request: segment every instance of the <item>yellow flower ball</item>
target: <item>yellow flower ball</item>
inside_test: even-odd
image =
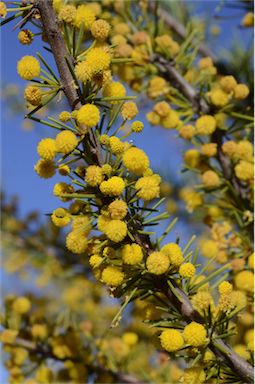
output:
[[[128,207],[125,201],[121,200],[114,200],[108,207],[108,212],[110,213],[111,219],[118,219],[120,220],[124,219],[127,214],[128,210]]]
[[[56,208],[58,209],[54,210],[52,216],[51,214],[51,219],[55,226],[56,225],[58,227],[64,227],[68,225],[70,223],[71,219],[69,213],[66,209],[62,208]]]
[[[38,60],[35,57],[31,56],[23,56],[18,62],[17,67],[17,71],[20,77],[25,80],[31,80],[36,77],[40,76],[40,64]]]
[[[185,125],[181,127],[178,130],[181,137],[187,140],[190,140],[195,134],[195,127],[191,125]]]
[[[220,179],[217,173],[211,170],[208,170],[202,174],[202,181],[205,187],[208,188],[214,188],[219,186],[220,184]]]
[[[78,28],[80,28],[83,23],[83,27],[84,25],[85,30],[89,30],[95,20],[95,14],[91,8],[87,5],[79,5],[77,9],[74,21],[74,25]]]
[[[196,168],[199,164],[200,160],[200,154],[198,150],[194,149],[190,149],[185,152],[184,157],[185,164],[192,168]]]
[[[154,177],[156,175],[151,175],[153,176],[146,176],[141,178],[136,182],[135,187],[135,188],[138,192],[137,191],[137,196],[145,201],[149,201],[159,197],[160,193],[160,183],[158,179]]]
[[[131,347],[132,347],[137,344],[138,340],[138,335],[136,333],[132,332],[126,332],[122,335],[122,339],[124,343]]]
[[[242,344],[238,344],[233,347],[234,352],[235,352],[245,360],[249,360],[250,358],[250,354],[247,350],[247,347],[244,345]]]
[[[31,328],[31,333],[33,337],[41,340],[45,340],[47,338],[48,334],[48,332],[47,325],[43,324],[33,324]]]
[[[203,325],[196,322],[192,322],[186,326],[185,327],[183,332],[183,336],[186,343],[194,347],[199,347],[204,345],[206,341],[206,334],[207,336],[206,330]]]
[[[186,278],[192,278],[195,274],[196,270],[194,265],[191,263],[185,263],[180,266],[179,271],[180,276]]]
[[[67,249],[76,254],[81,254],[85,252],[88,246],[88,241],[86,237],[85,236],[84,232],[78,230],[74,230],[67,235],[66,240],[66,245]]]
[[[104,41],[108,36],[110,32],[111,27],[109,23],[106,21],[102,19],[97,19],[99,20],[94,21],[91,27],[91,33],[94,38],[100,41]]]
[[[227,281],[224,281],[219,284],[218,288],[220,295],[230,295],[232,292],[233,288],[232,284]]]
[[[55,157],[57,151],[56,148],[56,144],[54,139],[49,138],[45,138],[40,141],[37,147],[37,151],[40,157],[45,160],[53,160]]]
[[[123,153],[125,146],[124,148],[124,143],[117,137],[115,136],[113,136],[109,138],[109,145],[112,153],[117,155]]]
[[[209,94],[211,102],[214,106],[219,107],[223,107],[227,105],[229,101],[229,97],[227,93],[219,88],[215,88],[217,89],[213,89]]]
[[[241,22],[241,25],[244,27],[253,27],[254,23],[254,13],[252,12],[247,12],[243,18]]]
[[[103,260],[103,258],[99,255],[95,254],[91,256],[89,260],[89,264],[90,264],[92,268],[96,268],[100,266]]]
[[[132,132],[139,133],[143,131],[144,125],[143,123],[139,121],[136,121],[132,123],[131,128]]]
[[[234,89],[234,95],[235,99],[240,100],[246,99],[250,92],[250,91],[246,84],[237,84],[235,88]]]
[[[110,286],[116,287],[122,284],[122,283],[124,279],[124,273],[118,268],[114,266],[108,266],[103,270],[101,278],[104,283]]]
[[[166,101],[163,101],[156,103],[153,109],[160,117],[167,117],[171,109],[169,105]]]
[[[89,186],[95,187],[101,184],[103,180],[103,176],[102,169],[101,167],[94,165],[92,165],[88,167],[87,166],[85,180]]]
[[[235,157],[236,158],[244,160],[251,161],[253,160],[253,145],[250,141],[246,140],[240,140],[237,144],[236,148]]]
[[[167,329],[162,332],[160,336],[160,341],[162,348],[168,352],[175,352],[179,350],[183,347],[184,343],[184,341],[182,335],[178,330],[172,329]]]
[[[160,123],[160,116],[156,113],[154,111],[152,111],[148,113],[147,112],[146,117],[147,119],[151,125],[159,125]]]
[[[78,111],[76,119],[79,125],[86,125],[87,128],[91,128],[97,125],[100,119],[100,112],[99,110],[95,105],[91,104],[85,104]]]
[[[58,171],[61,176],[66,176],[70,174],[71,170],[69,166],[67,165],[61,165],[58,167]]]
[[[167,272],[170,266],[170,261],[167,255],[166,255],[162,252],[152,252],[148,257],[146,261],[146,265],[148,272],[153,273],[151,274],[159,275],[163,274]]]
[[[235,167],[235,173],[237,177],[241,180],[245,181],[253,179],[254,175],[254,168],[252,163],[244,160],[241,160]]]
[[[103,49],[99,47],[95,47],[97,48],[91,48],[88,52],[86,56],[86,61],[89,66],[91,71],[93,75],[97,75],[109,69],[111,61],[111,55]]]
[[[32,43],[34,35],[30,30],[26,29],[19,31],[18,38],[19,42],[23,45],[28,45]]]
[[[66,111],[62,111],[58,116],[59,120],[62,122],[66,122],[70,120],[71,116],[70,112]]]
[[[0,17],[5,18],[7,14],[7,10],[6,5],[5,3],[1,1],[0,4]]]
[[[233,92],[237,84],[237,83],[236,79],[232,76],[223,76],[220,81],[220,85],[223,90],[228,93]]]
[[[229,157],[231,157],[235,154],[237,147],[237,143],[231,140],[226,142],[222,144],[222,150],[225,155]]]
[[[147,156],[144,151],[135,147],[130,147],[123,155],[123,163],[126,168],[131,172],[138,176],[140,176],[149,168],[150,164],[149,160]]]
[[[116,176],[114,176],[112,177],[106,181],[103,181],[100,185],[100,191],[104,194],[110,196],[117,196],[121,195],[125,188],[125,184],[124,180],[120,177]]]
[[[63,5],[60,9],[58,15],[59,20],[63,21],[70,24],[75,20],[76,14],[77,13],[76,8],[74,5]]]
[[[215,240],[203,240],[202,242],[201,240],[200,248],[202,255],[207,258],[212,258],[217,256],[219,250],[218,245]]]
[[[87,235],[88,235],[91,229],[91,225],[90,221],[89,216],[82,216],[78,215],[73,218],[72,227],[73,230],[76,230],[82,232]]]
[[[204,310],[208,310],[208,309],[210,305],[212,310],[214,307],[214,303],[213,299],[211,295],[208,291],[204,290],[202,290],[200,291],[192,297],[191,301],[194,308],[195,309],[202,315],[204,314]]]
[[[209,135],[213,133],[215,131],[216,127],[216,121],[214,117],[209,115],[204,115],[197,119],[195,126],[196,128],[196,133],[200,135]]]
[[[73,151],[76,147],[78,143],[78,141],[75,134],[72,132],[68,130],[63,130],[57,135],[55,139],[56,147],[57,152],[65,154],[67,154]]]
[[[105,233],[108,238],[112,241],[116,243],[121,242],[126,237],[127,233],[127,227],[126,223],[120,220],[110,220],[107,224],[105,229]]]
[[[134,244],[128,244],[121,248],[121,256],[124,263],[128,265],[135,265],[139,263],[143,260],[143,252],[141,247],[137,244],[133,243]]]
[[[26,297],[21,296],[14,300],[12,307],[13,311],[19,314],[24,314],[28,312],[29,312],[30,308],[31,308],[31,304],[30,300]]]
[[[55,196],[60,198],[60,200],[65,201],[69,201],[71,198],[63,196],[66,194],[72,194],[74,191],[74,189],[72,185],[62,182],[58,183],[56,183],[53,190],[53,193]]]
[[[248,258],[248,264],[249,268],[254,269],[254,253],[252,253]]]
[[[55,173],[56,169],[55,164],[52,160],[47,160],[41,159],[40,158],[34,167],[34,169],[38,175],[42,178],[46,178],[44,179],[51,178]]]
[[[175,243],[170,243],[166,244],[162,247],[161,252],[162,252],[168,256],[171,264],[172,265],[175,267],[179,267],[182,263],[184,259],[183,258],[182,251],[179,245]]]
[[[113,170],[111,165],[109,164],[104,164],[102,167],[102,171],[103,175],[110,176]]]
[[[16,330],[10,329],[6,329],[0,332],[0,341],[5,344],[12,344],[14,343],[16,338],[18,334],[18,331]]]
[[[25,100],[29,102],[31,105],[36,106],[40,105],[42,100],[42,93],[40,88],[35,86],[27,86],[24,91],[24,96]]]
[[[241,290],[242,291],[250,292],[252,293],[254,289],[254,276],[253,272],[245,270],[238,273],[237,274],[234,279],[235,284],[237,289]]]
[[[85,61],[81,61],[83,62],[80,62],[76,65],[74,70],[75,72],[75,74],[78,80],[84,83],[91,81],[92,77],[92,73],[90,65]]]
[[[167,129],[173,129],[177,127],[179,125],[180,121],[179,114],[174,110],[170,110],[170,111],[166,117],[162,118],[161,122],[163,127]]]
[[[103,97],[113,98],[117,97],[121,98],[126,96],[126,90],[124,86],[119,82],[111,81],[106,84],[103,89]],[[109,101],[110,103],[115,104],[121,102],[121,100],[115,100]]]
[[[212,157],[216,155],[217,153],[217,143],[209,143],[207,144],[203,144],[201,147],[201,151],[202,155],[209,157]]]
[[[130,120],[134,118],[138,113],[138,109],[136,103],[135,103],[131,101],[128,101],[124,103],[121,109],[121,114],[124,120]]]
[[[205,372],[202,367],[190,367],[192,368],[187,368],[184,370],[183,379],[183,383],[188,384],[201,384],[206,382],[206,376]]]

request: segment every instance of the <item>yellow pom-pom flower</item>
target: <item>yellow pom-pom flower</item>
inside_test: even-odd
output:
[[[77,114],[77,115],[76,119],[79,125],[86,125],[87,128],[91,128],[97,125],[100,119],[100,114],[99,110],[95,105],[91,104],[86,104],[80,108]]]
[[[122,259],[125,264],[130,265],[135,265],[139,263],[143,260],[143,254],[142,249],[138,244],[134,243],[132,244],[128,244],[123,247],[122,246],[121,253]]]
[[[194,347],[199,347],[204,345],[206,341],[206,334],[207,336],[206,330],[203,325],[196,322],[192,322],[186,326],[185,327],[183,332],[183,336],[186,343]]]
[[[40,159],[36,164],[34,167],[34,169],[38,175],[42,178],[46,178],[44,179],[50,178],[55,175],[56,169],[55,164],[52,160],[48,160]]]
[[[232,284],[227,281],[224,281],[219,284],[218,288],[220,295],[230,295],[232,292],[233,288]]]
[[[234,281],[237,289],[248,292],[252,293],[254,289],[254,276],[253,272],[244,270],[240,272],[235,276]]]
[[[132,123],[131,128],[132,132],[139,133],[143,131],[144,125],[143,123],[139,121],[136,121]]]
[[[252,163],[244,160],[241,160],[235,167],[235,173],[237,177],[241,180],[245,181],[250,180],[254,177],[254,168]]]
[[[0,4],[0,17],[5,18],[7,14],[7,10],[6,5],[5,3],[1,1]]]
[[[106,181],[103,181],[100,185],[100,189],[103,194],[110,196],[117,196],[121,195],[125,188],[125,184],[124,180],[120,177],[116,176],[114,176],[112,177]]]
[[[215,88],[217,89],[213,89],[209,94],[211,102],[211,103],[217,107],[223,107],[227,105],[229,101],[229,97],[228,94],[219,88]]]
[[[252,253],[248,258],[248,264],[249,268],[254,269],[254,253]]]
[[[253,27],[254,23],[254,13],[252,12],[247,12],[243,18],[241,22],[241,24],[242,26],[247,28],[248,27]]]
[[[33,337],[37,339],[44,340],[47,338],[48,334],[48,332],[47,325],[43,324],[33,324],[31,328],[31,333]]]
[[[190,367],[192,368],[187,368],[184,370],[183,379],[183,383],[188,384],[200,384],[205,383],[206,379],[206,375],[205,372],[202,367]]]
[[[196,270],[194,265],[191,263],[185,263],[180,266],[179,271],[180,276],[186,278],[192,278],[195,274]]]
[[[209,157],[212,157],[216,155],[217,151],[217,143],[207,143],[209,144],[205,144],[201,146],[201,151],[202,155]]]
[[[14,300],[12,307],[13,311],[19,314],[23,314],[27,313],[30,309],[31,308],[31,304],[30,300],[26,297],[21,296]]]
[[[183,347],[184,343],[184,341],[182,335],[178,330],[172,329],[167,329],[162,332],[160,336],[160,341],[162,348],[168,352],[175,352],[179,350]]]
[[[90,220],[88,216],[79,216],[81,215],[74,217],[72,224],[72,229],[74,230],[81,231],[85,234],[88,235],[91,229],[91,225]]]
[[[253,160],[253,146],[251,142],[247,140],[240,140],[237,144],[236,149],[235,158],[251,161]]]
[[[57,151],[56,150],[56,144],[54,139],[49,138],[45,138],[40,141],[37,147],[37,151],[40,157],[45,160],[53,160],[55,157]]]
[[[67,165],[61,165],[58,167],[58,171],[61,176],[66,176],[70,174],[71,170],[69,166]]]
[[[132,347],[137,344],[138,340],[138,335],[136,333],[132,332],[126,332],[122,335],[122,339],[124,343],[131,347]]]
[[[25,56],[20,60],[18,62],[17,67],[17,71],[20,77],[25,80],[31,80],[36,77],[40,76],[40,64],[38,60],[34,57],[32,56]]]
[[[103,176],[102,169],[101,167],[95,165],[91,165],[86,169],[86,173],[85,180],[89,186],[95,187],[101,184],[103,180]]]
[[[173,129],[177,127],[179,125],[180,121],[179,114],[174,110],[170,110],[170,111],[166,117],[162,118],[161,123],[162,121],[162,126],[167,129]]]
[[[57,152],[65,154],[67,154],[73,151],[77,145],[78,143],[78,141],[75,134],[72,132],[68,130],[63,130],[65,131],[62,131],[57,135],[55,139],[56,147]]]
[[[158,275],[159,275],[163,274],[167,272],[170,266],[170,261],[167,255],[166,255],[162,252],[152,252],[148,257],[146,261],[146,266],[148,271],[153,274]]]
[[[237,84],[237,83],[236,79],[232,76],[223,76],[220,81],[220,85],[223,90],[228,93],[233,92]]]
[[[94,38],[100,41],[104,41],[108,36],[110,32],[111,27],[109,23],[106,21],[102,19],[97,19],[99,20],[94,21],[91,27],[91,33]]]
[[[104,283],[110,286],[116,287],[122,284],[122,283],[124,279],[124,273],[118,268],[114,266],[108,266],[103,270],[101,278]]]
[[[59,120],[62,122],[66,122],[70,120],[71,116],[70,112],[66,111],[62,111],[58,116]]]
[[[180,126],[179,130],[178,130],[181,137],[187,140],[190,140],[195,134],[195,127],[191,125],[185,125],[181,127]]]
[[[86,56],[86,61],[90,68],[91,72],[93,75],[97,75],[109,69],[111,61],[111,55],[103,49],[99,47],[95,47],[97,48],[91,48],[88,52]]]
[[[134,118],[138,113],[138,109],[136,104],[135,103],[131,101],[128,101],[124,103],[121,110],[121,114],[124,120],[130,120]]]
[[[27,86],[24,91],[24,97],[26,101],[28,101],[31,105],[36,106],[41,105],[42,95],[41,89],[35,86]]]
[[[74,191],[74,189],[72,185],[62,182],[58,183],[56,183],[53,190],[53,194],[58,197],[63,201],[69,201],[71,198],[63,196],[66,194],[72,194]]]
[[[96,268],[99,267],[103,260],[103,258],[99,255],[95,254],[91,256],[89,260],[89,264],[90,264],[92,268]]]
[[[51,219],[55,226],[56,225],[58,227],[64,227],[68,225],[70,223],[71,219],[69,213],[66,209],[62,208],[56,208],[58,209],[54,210],[52,216],[51,214]]]
[[[200,249],[203,256],[208,258],[212,258],[216,257],[217,254],[219,250],[218,243],[213,240],[202,240],[200,245]]]
[[[123,155],[123,163],[126,168],[131,172],[138,176],[140,176],[149,168],[150,164],[149,160],[147,156],[144,151],[135,147],[130,147]]]
[[[111,81],[106,84],[103,89],[103,97],[112,98],[120,97],[119,98],[125,97],[126,95],[126,90],[124,86],[119,82]],[[121,100],[121,99],[119,100],[109,100],[110,103],[115,104],[122,101]]]
[[[84,233],[84,232],[78,230],[74,230],[67,235],[66,240],[66,245],[67,249],[76,254],[81,254],[85,252],[88,246],[88,241]]]
[[[121,220],[124,219],[127,214],[128,208],[128,207],[125,201],[121,200],[114,200],[108,207],[108,212],[110,213],[111,219],[117,219]]]
[[[84,25],[85,30],[89,30],[95,20],[95,14],[91,8],[87,5],[79,5],[77,9],[74,21],[74,25],[78,28],[80,28],[83,23],[83,27]]]
[[[137,191],[137,196],[145,201],[149,201],[159,197],[160,193],[160,182],[156,177],[155,179],[155,175],[151,175],[153,176],[146,176],[141,178],[136,182],[135,187],[135,188],[138,192]]]
[[[209,170],[208,170],[202,174],[202,179],[203,183],[206,188],[214,188],[219,186],[220,184],[220,179],[218,175],[215,171]]]
[[[109,142],[110,148],[112,153],[117,155],[123,153],[125,146],[124,148],[124,143],[117,137],[115,136],[113,136],[109,138]]]
[[[179,245],[175,243],[168,243],[162,247],[161,252],[162,252],[168,256],[171,264],[172,265],[175,267],[179,267],[182,263],[184,259],[183,258],[182,251]]]
[[[32,43],[34,35],[30,30],[26,29],[19,31],[18,38],[19,42],[23,45],[28,45]]]
[[[237,84],[235,88],[234,89],[234,95],[235,99],[240,100],[246,99],[250,92],[250,91],[246,84]]]
[[[91,68],[89,64],[85,61],[81,61],[83,62],[79,62],[75,67],[75,74],[78,80],[84,83],[91,81],[92,75]]]
[[[215,131],[216,127],[216,121],[214,117],[210,115],[204,115],[197,119],[195,126],[196,128],[196,133],[200,135],[209,135],[213,133]]]
[[[64,5],[60,8],[58,16],[59,20],[63,21],[66,23],[73,23],[73,22],[75,19],[77,11],[76,12],[76,7],[73,5]]]
[[[106,226],[105,231],[106,236],[112,241],[117,243],[120,242],[126,237],[127,233],[127,227],[126,223],[120,220],[110,220]]]
[[[184,155],[184,160],[187,165],[192,168],[196,168],[199,164],[200,160],[200,154],[198,150],[194,149],[190,149],[186,151]]]

